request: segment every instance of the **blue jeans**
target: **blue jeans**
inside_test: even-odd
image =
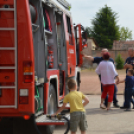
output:
[[[134,99],[133,101],[132,97],[134,97],[134,89],[130,88],[126,88],[126,84],[125,82],[125,86],[124,97],[124,101],[125,99],[123,107],[130,108],[129,104],[128,103],[129,100],[133,105],[134,108]],[[131,99],[129,97],[131,93]],[[127,92],[130,91],[130,93]]]
[[[132,102],[134,106],[134,99],[133,101],[132,97],[134,94],[134,88],[126,88],[126,92],[125,90],[126,94],[125,107],[127,108],[131,108],[131,102]]]
[[[118,100],[117,99],[117,95],[116,94],[118,90],[117,89],[116,85],[114,85],[114,91],[113,100],[113,104],[117,104]],[[105,99],[104,105],[105,103],[106,107],[108,103],[108,94]],[[103,87],[101,83],[101,92],[103,92]],[[99,74],[99,78],[101,82],[101,76]]]

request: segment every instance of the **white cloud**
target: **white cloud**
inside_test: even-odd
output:
[[[133,40],[134,38],[134,16],[133,18],[134,10],[134,0],[67,0],[71,5],[72,6],[71,11],[73,18],[73,22],[76,23],[80,23],[85,26],[91,26],[91,21],[95,16],[96,12],[98,12],[100,8],[107,4],[107,6],[113,8],[111,9],[117,13],[118,13],[119,18],[118,19],[118,25],[127,27],[131,30],[133,31]]]

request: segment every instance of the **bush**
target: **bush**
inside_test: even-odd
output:
[[[123,69],[124,63],[124,61],[120,54],[119,53],[115,60],[116,62],[116,68],[119,69]]]

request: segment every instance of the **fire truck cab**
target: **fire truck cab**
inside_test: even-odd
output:
[[[47,121],[45,114],[52,114],[56,111],[58,107],[61,107],[64,96],[69,92],[67,85],[67,80],[71,78],[76,79],[78,86],[78,91],[80,86],[80,74],[82,62],[82,30],[84,31],[83,27],[79,24],[74,26],[72,20],[71,14],[69,10],[70,4],[64,0],[1,0],[0,3],[0,134],[25,134],[29,133],[36,134],[42,133],[43,134],[52,134],[54,129],[54,125],[64,125],[65,122],[56,121]]]

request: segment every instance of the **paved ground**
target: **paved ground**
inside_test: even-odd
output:
[[[80,89],[83,93],[91,95],[89,94],[92,94],[97,95],[101,93],[100,84],[100,83],[99,79],[96,73],[95,74],[95,70],[83,70],[81,74],[81,87]],[[117,86],[118,90],[118,94],[123,94],[124,90],[124,83],[120,84]],[[125,74],[125,70],[119,70],[118,73],[121,80],[125,78],[126,72]]]
[[[134,110],[133,110],[130,112],[124,112],[124,110],[117,109],[113,109],[113,110],[108,112],[99,108],[100,100],[100,95],[91,95],[87,97],[89,97],[90,103],[86,106],[86,110],[88,123],[89,128],[88,126],[87,134],[134,134]],[[57,126],[55,131],[54,134],[64,134],[64,132],[66,128],[65,126]],[[118,94],[119,104],[122,105],[123,101],[123,96]],[[79,129],[77,132],[79,132],[76,134],[80,134],[80,133]]]

